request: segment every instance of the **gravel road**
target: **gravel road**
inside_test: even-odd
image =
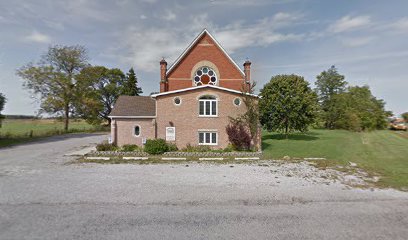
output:
[[[75,158],[64,154],[76,151],[106,139],[107,135],[87,134],[77,134],[50,138],[39,142],[0,149],[0,239],[408,239],[408,193],[392,190],[364,189],[352,188],[330,178],[331,172],[318,170],[306,163],[284,163],[268,161],[262,163],[222,165],[206,163],[149,165],[123,164],[114,165],[92,164],[65,164]]]

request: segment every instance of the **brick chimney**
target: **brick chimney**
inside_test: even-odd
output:
[[[168,85],[166,73],[167,71],[167,63],[163,58],[160,62],[160,92],[164,92],[168,91]]]
[[[243,66],[244,66],[245,82],[245,88],[246,86],[248,90],[249,90],[251,82],[250,72],[251,66],[250,68],[251,64],[251,63],[248,59],[244,62]]]

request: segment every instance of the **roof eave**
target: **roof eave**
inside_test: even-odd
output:
[[[112,119],[114,118],[118,118],[131,119],[135,119],[150,118],[156,118],[156,116],[107,116]]]
[[[150,96],[153,98],[157,98],[155,97],[166,95],[182,92],[190,91],[203,88],[212,88],[221,90],[238,94],[243,94],[259,98],[259,96],[255,94],[246,93],[231,89],[217,86],[209,85],[200,85],[202,86],[198,86],[187,88],[176,90],[160,93],[152,95]]]

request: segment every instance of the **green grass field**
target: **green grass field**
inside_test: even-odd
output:
[[[57,120],[51,119],[6,119],[2,121],[2,126],[0,129],[0,147],[2,147],[24,142],[30,141],[41,137],[45,137],[55,135],[64,134],[64,126],[63,122]],[[76,121],[71,121],[69,127],[69,133],[78,132],[91,132],[101,130],[101,128],[93,126],[89,124],[82,120]]]
[[[378,184],[379,186],[388,187],[393,187],[401,189],[408,189],[408,134],[405,132],[390,131],[388,130],[358,133],[340,130],[312,130],[306,134],[291,134],[287,140],[283,134],[263,132],[263,145],[264,156],[270,158],[281,158],[285,156],[304,158],[307,157],[319,157],[328,159],[321,164],[333,165],[346,165],[350,162],[355,162],[360,167],[366,170],[367,172],[381,175],[382,177]]]

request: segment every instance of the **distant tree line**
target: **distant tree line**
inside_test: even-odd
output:
[[[317,76],[316,86],[315,90],[319,97],[320,112],[319,117],[319,121],[323,123],[324,127],[328,129],[343,129],[355,131],[382,129],[386,128],[387,124],[387,117],[392,116],[391,112],[385,110],[385,103],[382,99],[378,99],[374,96],[372,94],[368,86],[348,86],[344,76],[339,74],[334,65],[330,68]]]
[[[311,125],[319,126],[329,129],[344,129],[354,131],[359,131],[381,129],[387,128],[387,117],[392,116],[391,112],[385,110],[385,102],[373,96],[368,86],[348,86],[344,76],[339,74],[335,66],[333,66],[319,74],[315,83],[316,87],[314,90],[310,88],[309,84],[303,77],[295,75],[278,75],[271,78],[270,82],[264,85],[260,92],[261,97],[259,101],[260,117],[260,121],[264,128],[270,131],[279,131],[283,132],[287,135],[291,132],[295,131],[306,132]]]
[[[408,112],[404,112],[406,113],[401,114],[402,118],[404,119],[407,124],[408,122]]]
[[[75,118],[80,117],[86,119],[89,123],[96,124],[100,124],[104,122],[110,123],[109,115],[115,102],[119,95],[138,95],[142,93],[141,89],[138,85],[138,80],[132,67],[126,75],[120,69],[114,68],[110,69],[103,66],[93,66],[89,63],[89,59],[86,48],[80,45],[68,46],[55,45],[49,47],[48,51],[41,57],[39,62],[26,64],[17,70],[17,74],[24,80],[23,86],[36,96],[41,102],[40,109],[40,113],[44,112],[49,114],[63,117],[65,130],[68,130],[70,118]]]

